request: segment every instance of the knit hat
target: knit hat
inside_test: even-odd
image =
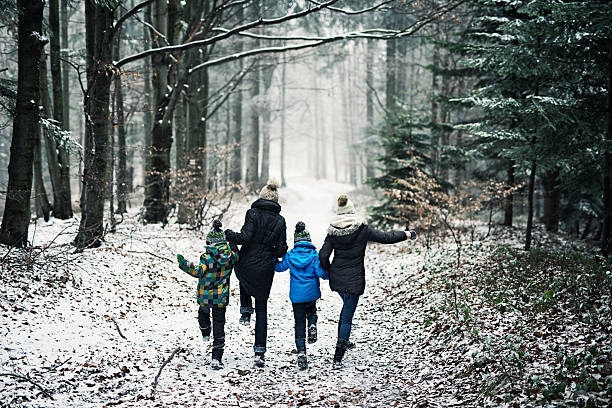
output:
[[[259,194],[260,198],[272,201],[278,203],[279,198],[278,191],[279,185],[277,181],[271,178],[267,183],[261,190]]]
[[[310,242],[311,238],[309,232],[306,230],[305,225],[302,221],[299,221],[296,225],[295,229],[294,238],[294,242],[296,243],[300,241],[306,241]]]
[[[347,196],[346,194],[342,194],[337,199],[338,203],[337,212],[336,210],[337,215],[351,214],[355,214],[355,208],[352,202]]]
[[[209,245],[226,242],[226,239],[224,231],[222,231],[222,224],[220,220],[217,219],[213,221],[212,228],[208,233],[206,237],[206,243]]]

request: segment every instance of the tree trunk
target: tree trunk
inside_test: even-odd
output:
[[[42,172],[41,142],[40,134],[39,137],[36,141],[36,145],[34,148],[34,185],[35,195],[36,211],[37,217],[42,217],[45,221],[49,221],[49,216],[52,208],[48,198],[44,183]]]
[[[531,249],[532,233],[533,226],[534,200],[535,178],[536,172],[536,160],[534,156],[531,165],[531,170],[529,178],[528,193],[527,225],[526,229],[525,250],[528,251]],[[535,135],[532,139],[532,154],[536,155],[534,149],[535,141]]]
[[[603,204],[604,215],[602,231],[601,245],[604,255],[608,255],[610,248],[610,238],[612,227],[612,91],[612,43],[609,46],[607,103],[607,128],[605,138],[603,165],[603,184],[604,206]]]
[[[95,0],[86,0],[85,5],[86,35],[87,63],[87,79],[88,89],[84,103],[86,123],[85,138],[85,150],[83,184],[83,198],[81,202],[81,220],[75,244],[79,248],[97,246],[102,238],[104,233],[103,228],[106,175],[108,154],[110,85],[112,81],[112,73],[107,70],[112,61],[112,43],[108,36],[112,29],[113,19],[113,11],[109,9]]]
[[[280,129],[280,160],[281,186],[284,187],[287,185],[285,175],[285,140],[286,136],[285,132],[286,118],[286,64],[287,64],[285,56],[283,54],[282,60],[281,83],[281,118]]]
[[[117,75],[114,82],[115,90],[115,107],[116,127],[118,139],[118,161],[116,181],[117,183],[117,213],[123,214],[127,212],[127,200],[129,192],[129,187],[127,165],[126,130],[122,86],[121,75]],[[121,49],[120,30],[116,35],[115,60],[119,60],[121,55]]]
[[[375,167],[374,154],[374,140],[375,136],[374,132],[374,103],[373,99],[374,75],[374,62],[375,44],[373,39],[367,39],[366,58],[366,113],[367,125],[365,146],[366,158],[366,179],[372,179],[375,175],[374,171]]]
[[[143,110],[144,140],[143,157],[144,167],[142,184],[146,186],[146,176],[150,169],[151,140],[152,130],[153,105],[152,101],[150,68],[151,66],[151,57],[146,57],[143,61],[144,66],[143,75],[143,81],[144,101]],[[145,25],[143,25],[143,36],[146,47],[152,48],[150,29]],[[152,5],[145,10],[145,20],[148,24],[152,24],[151,10]]]
[[[263,183],[267,182],[270,176],[270,141],[271,137],[270,133],[271,129],[271,123],[270,88],[271,88],[274,71],[276,63],[271,62],[275,60],[269,59],[268,64],[262,71],[262,83],[264,87],[264,101],[263,105],[262,126],[263,139],[262,148],[261,182]]]
[[[60,62],[60,37],[59,14],[59,0],[49,0],[49,7],[50,49],[50,63],[52,80],[53,116],[58,125],[62,130],[66,130],[64,123],[65,118],[64,107],[65,96],[62,87],[62,72]],[[54,194],[53,214],[55,218],[63,219],[67,219],[72,217],[69,155],[66,147],[58,143],[57,148],[58,161],[60,174],[59,181],[58,192]],[[58,201],[54,201],[56,197]]]
[[[52,130],[44,128],[43,133],[45,144],[45,148],[49,173],[53,194],[53,203],[62,201],[59,195],[61,182],[60,177],[60,170],[57,144]],[[51,108],[51,102],[48,87],[48,79],[46,57],[43,53],[41,58],[40,67],[40,103],[42,107],[42,115],[48,119],[52,119]]]
[[[503,225],[511,227],[513,223],[513,203],[514,193],[508,193],[504,198],[504,220]],[[507,184],[509,188],[513,188],[515,183],[515,175],[514,162],[510,161],[508,165],[507,172]]]
[[[345,139],[348,156],[348,161],[349,183],[356,186],[357,180],[354,146],[352,145],[351,128],[351,113],[349,107],[349,99],[350,97],[347,83],[349,72],[343,64],[343,73],[342,71],[340,80],[342,96],[342,107],[345,132]]]
[[[560,214],[560,202],[561,198],[560,183],[560,178],[559,180],[560,172],[558,168],[546,173],[543,178],[544,194],[544,221],[546,230],[550,232],[557,232],[558,230]]]
[[[171,115],[165,115],[168,103],[168,64],[167,57],[161,53],[151,56],[154,118],[151,139],[150,167],[145,179],[145,196],[144,205],[145,209],[144,218],[146,222],[167,224],[168,206],[170,190],[170,153],[172,142],[172,130]],[[168,35],[168,3],[164,0],[157,0],[154,4],[153,22],[156,29],[164,35]],[[153,37],[153,47],[160,47],[165,45],[157,35]],[[168,120],[164,121],[165,116]]]
[[[230,178],[231,182],[238,186],[241,182],[242,178],[242,111],[243,98],[240,89],[235,95],[233,99],[233,129],[232,133],[233,144],[232,148]],[[244,10],[242,6],[238,6],[236,12],[236,19],[240,24],[244,18]],[[240,39],[236,39],[235,52],[239,53],[243,51],[243,41]],[[241,72],[243,68],[243,62],[240,58],[237,62],[238,68]]]
[[[67,58],[69,56],[67,51],[70,47],[68,40],[68,23],[69,19],[68,12],[68,4],[70,0],[61,0],[60,12],[61,22],[60,26],[61,36],[61,47],[63,51],[62,54],[63,58]],[[70,88],[69,69],[65,67],[62,71],[62,86],[64,101],[63,100],[64,116],[63,121],[64,129],[68,131],[70,130]]]
[[[259,176],[258,172],[259,168],[259,144],[260,137],[259,133],[260,103],[259,96],[260,82],[260,71],[259,67],[255,67],[253,72],[252,79],[250,103],[250,136],[247,167],[246,172],[246,182],[249,190],[254,191],[259,187]]]
[[[32,186],[34,151],[36,140],[40,138],[40,117],[38,103],[40,96],[39,80],[40,76],[40,62],[43,44],[42,22],[43,18],[44,0],[17,0],[17,7],[19,12],[18,31],[18,84],[15,113],[8,171],[9,179],[6,200],[2,222],[0,229],[0,243],[13,246],[26,246],[28,239],[28,230],[30,219],[30,197]]]

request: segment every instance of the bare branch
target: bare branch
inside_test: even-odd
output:
[[[332,11],[337,12],[348,15],[354,15],[363,14],[369,12],[374,11],[389,3],[391,3],[396,0],[386,0],[379,4],[365,9],[353,11],[354,10],[347,10],[335,7],[327,7],[328,9]],[[318,5],[322,4],[318,2],[313,0],[310,0],[311,3]]]
[[[24,380],[32,384],[40,389],[43,394],[52,400],[54,400],[53,396],[51,395],[49,391],[44,388],[39,384],[32,380],[29,376],[29,375],[24,376],[22,375],[11,373],[0,373],[0,377],[3,376],[8,376]]]
[[[275,25],[314,13],[339,1],[340,0],[330,0],[318,6],[295,13],[286,15],[278,18],[268,19],[261,19],[244,24],[224,33],[205,39],[178,45],[150,49],[124,58],[113,64],[118,68],[126,64],[146,57],[154,54],[188,50],[188,49],[206,46],[228,38],[233,35],[249,29],[261,26]]]
[[[123,335],[123,334],[120,329],[118,324],[115,318],[113,316],[111,319],[114,324],[116,329],[121,337],[126,340],[128,339]]]
[[[152,393],[153,392],[154,394],[158,381],[160,374],[161,376],[162,371],[164,368],[172,359],[177,353],[184,351],[185,350],[181,347],[177,347],[171,354],[163,363],[158,372],[154,380]]]
[[[120,18],[118,20],[114,26],[112,31],[110,34],[110,38],[112,39],[125,21],[137,13],[143,8],[151,4],[155,0],[147,0],[137,5],[125,14]]]

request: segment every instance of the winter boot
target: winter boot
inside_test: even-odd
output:
[[[308,343],[311,344],[316,342],[317,340],[317,328],[316,323],[314,324],[309,325],[308,330]]]
[[[250,321],[251,315],[250,313],[242,313],[240,319],[239,318],[239,323],[246,326],[250,325]]]
[[[298,353],[297,362],[298,367],[300,370],[304,370],[308,368],[308,365],[306,352],[302,351]]]
[[[356,346],[354,342],[348,341],[347,346],[347,350],[351,350],[355,348]]]
[[[265,360],[264,353],[256,352],[255,355],[254,360],[254,364],[256,367],[260,367],[260,368],[265,366]]]
[[[206,327],[200,327],[201,332],[204,342],[208,342],[210,339],[211,330],[211,326],[210,325]]]
[[[348,346],[349,341],[345,339],[339,338],[337,341],[332,368],[335,369],[339,369],[343,368],[343,365],[342,360],[344,356],[346,350]]]
[[[217,349],[213,348],[212,352],[211,367],[212,369],[217,370],[224,368],[224,366],[222,362],[223,349]]]

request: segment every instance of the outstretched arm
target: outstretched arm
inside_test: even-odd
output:
[[[201,263],[200,265],[196,266],[192,263],[186,260],[181,254],[177,254],[177,259],[179,263],[179,268],[193,277],[200,278],[203,274],[207,267],[206,265]]]
[[[242,227],[240,232],[235,232],[229,229],[225,231],[226,238],[228,242],[241,245],[248,244],[251,240],[254,235],[255,229],[255,222],[252,209],[250,209],[246,212],[244,225]]]
[[[329,258],[330,258],[333,248],[332,244],[329,238],[329,236],[327,236],[324,242],[323,246],[320,251],[319,254],[320,265],[326,270],[329,270],[330,264]]]
[[[403,231],[398,231],[384,232],[371,227],[367,225],[368,231],[368,241],[380,243],[385,244],[392,244],[400,242],[408,239],[407,233]]]

